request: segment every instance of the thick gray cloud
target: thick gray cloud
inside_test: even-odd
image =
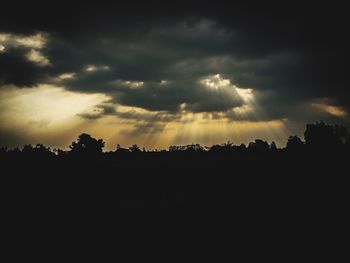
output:
[[[0,31],[30,36],[39,31],[47,32],[48,42],[39,50],[50,62],[50,66],[44,66],[29,60],[26,56],[30,48],[21,46],[7,48],[5,42],[5,51],[0,53],[0,84],[14,84],[20,87],[30,87],[43,82],[54,83],[73,91],[85,93],[103,93],[111,97],[110,108],[103,106],[98,113],[82,113],[81,117],[93,119],[106,115],[116,115],[125,118],[138,118],[133,114],[120,113],[112,107],[116,105],[133,106],[176,116],[183,110],[191,112],[226,112],[228,118],[254,120],[286,118],[305,120],[303,110],[314,111],[309,105],[317,98],[330,98],[334,104],[348,111],[350,105],[346,74],[347,57],[345,47],[348,43],[344,35],[344,20],[342,10],[331,5],[289,5],[282,10],[280,4],[270,3],[248,5],[243,3],[227,5],[218,2],[214,5],[203,4],[199,6],[189,3],[186,9],[176,5],[169,15],[163,7],[142,4],[136,9],[131,6],[92,5],[88,4],[80,9],[64,10],[57,6],[55,16],[66,10],[66,18],[60,25],[45,12],[41,21],[35,16],[23,23],[28,16],[23,10],[14,24],[5,14]],[[234,86],[253,89],[255,96],[255,106],[261,114],[250,112],[239,116],[232,109],[249,105],[237,92]],[[211,88],[203,84],[203,80],[217,74],[230,81],[230,85]],[[29,9],[35,13],[41,11],[43,6],[36,5]],[[309,115],[328,118],[320,113]]]

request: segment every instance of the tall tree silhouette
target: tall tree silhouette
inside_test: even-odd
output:
[[[88,134],[82,133],[84,134],[79,135],[78,140],[74,142],[68,147],[70,148],[72,153],[89,154],[97,154],[102,153],[102,150],[105,144],[105,143],[102,139],[98,139],[98,140],[92,137]]]
[[[250,142],[248,146],[248,149],[254,152],[259,153],[267,152],[270,148],[269,144],[267,142],[260,139],[256,139],[254,142]]]
[[[286,145],[287,150],[293,151],[297,151],[301,150],[304,146],[304,144],[301,139],[297,136],[296,135],[294,136],[290,136]]]

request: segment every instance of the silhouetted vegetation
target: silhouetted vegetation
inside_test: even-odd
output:
[[[93,138],[88,134],[83,133],[78,137],[77,141],[72,143],[69,147],[71,150],[71,154],[86,155],[92,155],[101,154],[105,143],[104,143],[102,139],[96,140],[98,139]]]
[[[313,148],[321,149],[328,149],[332,148],[335,149],[341,147],[350,143],[350,138],[349,134],[347,130],[344,126],[336,125],[328,125],[322,122],[314,124],[307,124],[306,130],[304,134],[305,140],[306,145]]]
[[[350,134],[344,126],[326,124],[321,122],[307,125],[304,135],[305,142],[297,136],[290,136],[284,148],[278,148],[274,142],[270,143],[259,139],[246,145],[236,145],[231,141],[207,147],[196,144],[178,146],[174,145],[163,151],[141,149],[135,144],[126,149],[117,144],[115,151],[103,152],[105,142],[101,139],[96,139],[87,134],[82,134],[69,146],[69,150],[51,149],[41,144],[25,146],[21,149],[0,148],[0,156],[5,173],[1,176],[11,181],[15,180],[14,187],[19,196],[30,199],[34,193],[41,193],[42,199],[37,202],[44,202],[58,198],[68,203],[82,196],[87,199],[81,202],[98,200],[102,203],[120,207],[139,207],[229,206],[236,202],[240,195],[245,196],[249,193],[250,197],[241,202],[250,202],[252,197],[258,203],[260,199],[270,202],[284,202],[290,198],[305,202],[309,197],[309,193],[322,197],[321,189],[336,196],[342,193],[341,187],[347,184],[334,185],[334,181],[341,182],[347,178],[350,150]],[[304,186],[309,192],[305,192]],[[274,201],[270,195],[274,195]]]

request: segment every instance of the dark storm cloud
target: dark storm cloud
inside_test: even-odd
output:
[[[185,102],[186,110],[196,112],[218,112],[241,106],[245,103],[235,93],[233,89],[227,88],[215,92],[200,85],[200,79],[219,73],[239,87],[254,89],[261,96],[257,98],[262,111],[265,115],[245,117],[249,119],[289,118],[300,114],[300,108],[314,99],[326,97],[333,99],[332,103],[349,109],[350,101],[347,76],[348,52],[348,41],[346,37],[347,21],[343,7],[335,3],[306,3],[259,1],[236,1],[230,4],[218,1],[214,3],[199,2],[170,4],[166,6],[149,3],[118,4],[104,3],[72,6],[63,1],[48,10],[45,5],[32,3],[19,9],[11,6],[3,8],[0,31],[30,34],[39,31],[48,32],[49,38],[45,52],[52,65],[44,68],[26,60],[23,51],[16,49],[0,53],[1,84],[14,84],[18,86],[31,86],[43,82],[53,82],[74,91],[89,93],[104,93],[110,96],[113,102],[121,105],[134,106],[153,111],[163,111],[176,114]],[[66,73],[76,73],[74,78],[58,81],[57,76]],[[113,114],[102,110],[99,114],[82,116],[88,118]],[[133,82],[143,82],[142,87],[131,87]],[[96,70],[86,71],[88,65],[93,65]],[[163,79],[169,82],[161,85]]]
[[[42,68],[42,67],[33,62],[26,59],[27,49],[21,48],[16,49],[11,48],[0,54],[0,86],[8,84],[13,84],[20,87],[23,86],[33,86],[45,80],[48,74]]]
[[[132,88],[121,93],[116,100],[124,105],[141,107],[149,110],[158,111],[165,110],[170,112],[174,112],[178,111],[181,104],[186,103],[186,109],[194,112],[213,111],[224,111],[230,108],[241,106],[243,103],[241,98],[230,87],[219,91],[214,91],[204,87],[195,81],[179,81],[172,81],[169,83],[145,83],[141,88]]]

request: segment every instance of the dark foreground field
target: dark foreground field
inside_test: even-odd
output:
[[[4,230],[9,232],[6,244],[23,243],[28,249],[27,255],[43,255],[43,247],[50,257],[61,256],[62,247],[67,247],[80,255],[91,255],[83,248],[112,247],[116,239],[127,246],[140,242],[140,246],[153,245],[150,238],[157,238],[157,247],[178,250],[178,245],[189,247],[191,251],[207,257],[207,253],[202,250],[204,246],[209,246],[214,258],[218,257],[213,248],[231,253],[231,243],[235,242],[234,249],[247,259],[260,258],[290,259],[319,258],[339,261],[343,256],[338,251],[347,251],[345,240],[348,232],[349,182],[349,149],[308,150],[304,147],[303,151],[276,150],[217,153],[211,152],[117,152],[83,156],[70,154],[29,156],[22,153],[7,153],[1,156],[3,172],[1,176],[2,202],[1,212]],[[154,208],[170,208],[176,211],[169,216],[148,213]],[[146,208],[139,212],[134,213],[124,208]],[[128,232],[120,238],[120,232]],[[101,258],[99,253],[95,258]],[[39,251],[35,247],[40,245]]]
[[[190,153],[184,152],[176,153],[131,153],[123,154],[113,153],[95,156],[42,156],[20,157],[6,156],[2,158],[2,186],[6,204],[16,210],[21,208],[43,212],[53,210],[105,209],[116,210],[122,207],[143,207],[147,208],[170,207],[202,208],[215,207],[232,210],[242,208],[249,210],[254,209],[289,212],[302,210],[306,212],[314,210],[332,211],[340,207],[348,200],[349,174],[349,155],[328,152],[324,153],[309,152],[301,153],[289,153],[285,151],[237,154],[228,153],[222,154],[205,152],[201,153]]]

